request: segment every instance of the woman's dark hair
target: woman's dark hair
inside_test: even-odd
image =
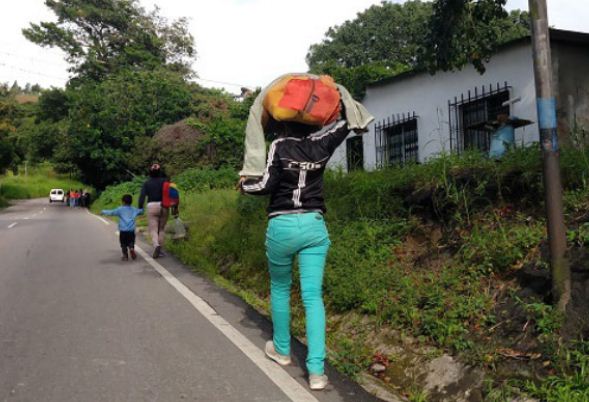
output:
[[[160,177],[161,175],[161,166],[158,164],[156,163],[152,164],[152,165],[149,170],[149,176],[153,178]]]
[[[124,194],[122,198],[122,201],[124,205],[131,205],[133,200],[132,195],[128,194]]]
[[[299,123],[293,122],[280,122],[270,118],[266,127],[265,131],[274,133],[276,137],[305,137],[319,130],[320,127]]]

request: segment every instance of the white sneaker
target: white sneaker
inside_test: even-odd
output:
[[[321,390],[325,389],[328,384],[328,377],[325,375],[317,375],[311,374],[309,377],[309,381],[310,389],[313,390]]]
[[[268,341],[265,346],[265,353],[267,357],[274,361],[283,366],[289,365],[291,362],[291,357],[286,355],[282,355],[277,352],[276,351],[274,346],[273,341]]]

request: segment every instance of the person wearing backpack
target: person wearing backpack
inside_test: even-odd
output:
[[[161,250],[164,242],[165,227],[169,216],[169,207],[164,206],[162,202],[164,198],[164,185],[168,180],[163,173],[160,164],[154,163],[149,170],[149,178],[143,185],[138,202],[139,209],[144,209],[145,202],[147,199],[147,204],[145,209],[148,221],[148,228],[154,249],[152,257],[157,259],[163,255]]]

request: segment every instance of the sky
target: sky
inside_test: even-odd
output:
[[[340,24],[372,5],[379,4],[381,0],[299,0],[295,3],[290,0],[139,0],[148,10],[158,3],[162,15],[171,19],[188,17],[190,30],[194,37],[198,55],[193,67],[200,78],[199,83],[208,87],[221,87],[233,93],[239,93],[242,86],[253,88],[263,87],[279,75],[289,72],[302,72],[307,70],[305,56],[311,44],[320,42],[329,27]],[[57,49],[42,48],[27,41],[20,32],[31,22],[53,20],[54,16],[46,7],[43,0],[20,0],[5,8],[0,15],[0,82],[38,83],[43,87],[62,87],[68,80],[67,64],[61,51]],[[589,6],[586,0],[548,0],[549,14],[549,23],[557,28],[589,32]],[[507,0],[508,9],[527,9],[528,0]]]

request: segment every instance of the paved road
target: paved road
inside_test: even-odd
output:
[[[300,344],[295,346],[295,365],[284,369],[260,357],[264,342],[270,338],[270,324],[240,300],[192,273],[170,256],[160,260],[161,267],[145,258],[125,263],[120,261],[114,225],[105,223],[83,210],[74,210],[41,199],[21,202],[0,213],[0,401],[54,401],[58,402],[133,401],[326,401],[376,401],[352,382],[328,370],[333,385],[325,392],[311,392],[307,390],[304,374],[304,349]]]

